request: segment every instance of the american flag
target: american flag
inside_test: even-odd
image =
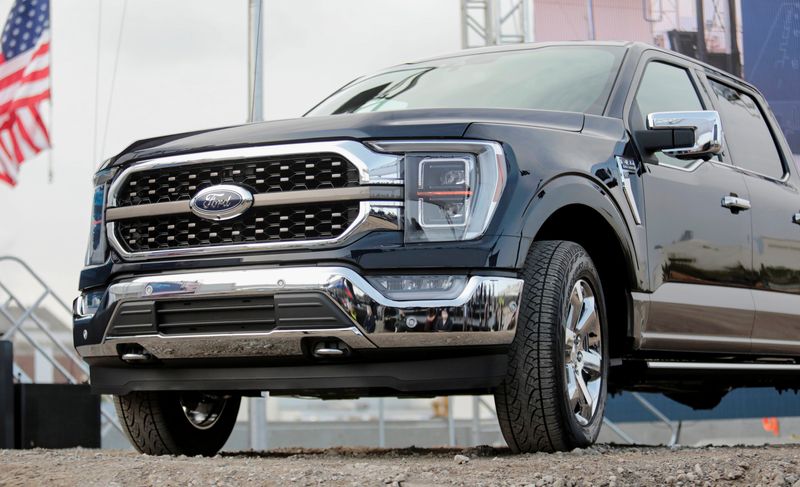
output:
[[[0,180],[12,185],[16,183],[20,164],[50,146],[50,137],[41,113],[50,101],[50,23],[49,0],[15,0],[0,39],[1,50],[0,55]]]

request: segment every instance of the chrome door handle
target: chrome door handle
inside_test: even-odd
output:
[[[800,225],[800,213],[795,213],[797,214],[794,214],[792,219],[793,223],[798,224]]]
[[[736,196],[724,196],[721,203],[722,207],[737,211],[746,210],[750,209],[751,207],[750,201]]]

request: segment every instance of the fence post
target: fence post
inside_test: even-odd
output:
[[[263,451],[268,448],[267,429],[267,404],[268,392],[261,397],[249,397],[249,422],[250,446],[253,451]]]
[[[448,443],[450,447],[456,446],[456,438],[455,423],[453,409],[453,396],[447,396],[447,413],[448,435]]]
[[[480,400],[479,396],[472,396],[472,440],[473,446],[479,446],[480,444],[481,435]]]
[[[14,448],[14,430],[15,424],[13,370],[13,345],[11,341],[0,341],[0,449],[9,449]]]
[[[380,397],[378,400],[379,414],[379,448],[386,448],[386,435],[385,412],[385,407],[384,398]]]

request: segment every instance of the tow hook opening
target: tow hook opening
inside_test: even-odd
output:
[[[145,363],[154,361],[155,357],[151,354],[143,347],[137,344],[118,344],[117,349],[118,355],[120,359],[128,363]]]
[[[319,359],[330,359],[343,358],[351,355],[352,351],[345,343],[338,339],[334,338],[324,338],[314,340],[309,343],[309,349],[313,357]]]

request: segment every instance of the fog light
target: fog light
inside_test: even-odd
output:
[[[80,318],[91,317],[96,313],[100,306],[104,295],[104,291],[93,291],[80,295],[73,303],[73,316]]]
[[[368,278],[370,282],[385,296],[394,300],[430,300],[453,299],[460,295],[467,283],[467,276],[426,275],[421,276],[381,276]]]

